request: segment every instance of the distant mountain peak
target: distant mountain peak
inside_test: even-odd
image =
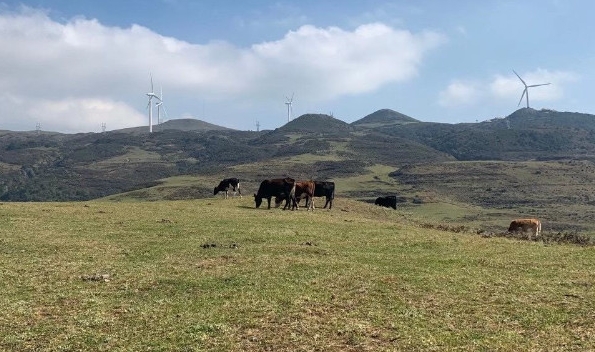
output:
[[[351,126],[347,123],[343,121],[326,114],[304,114],[282,126],[278,130],[285,132],[307,132],[330,133],[334,133],[342,131],[347,131],[351,130]]]
[[[420,121],[413,118],[403,114],[390,109],[381,109],[364,117],[352,123],[352,125],[358,126],[373,125],[387,125],[400,124],[415,123]]]

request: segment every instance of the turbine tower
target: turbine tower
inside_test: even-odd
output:
[[[529,108],[529,88],[547,85],[551,84],[552,83],[537,84],[531,85],[527,85],[525,81],[513,70],[516,76],[517,76],[524,86],[524,89],[518,104],[517,106],[520,106],[520,104],[525,96],[526,96],[526,100],[527,108]]]
[[[153,123],[152,118],[152,99],[155,98],[158,100],[162,100],[154,93],[153,84],[152,75],[150,76],[151,86],[151,92],[145,94],[148,96],[148,103],[147,107],[149,110],[149,131],[151,134],[153,130],[152,127]]]
[[[167,117],[167,113],[165,107],[163,97],[163,90],[161,87],[160,96],[161,97],[158,97],[159,100],[160,101],[155,104],[157,108],[157,124],[159,125],[163,122],[161,119],[161,110],[163,110],[164,116]]]
[[[292,103],[294,95],[293,92],[291,98],[287,97],[286,96],[287,101],[284,103],[287,105],[288,113],[288,123],[291,119],[292,113]]]

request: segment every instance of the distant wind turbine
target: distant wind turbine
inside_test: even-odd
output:
[[[153,124],[152,117],[152,99],[155,98],[158,100],[161,100],[154,92],[152,75],[150,76],[151,88],[151,92],[145,94],[148,96],[148,103],[147,107],[149,110],[149,131],[151,134],[153,130],[152,128]]]
[[[163,97],[163,90],[161,87],[160,96],[161,97],[158,97],[159,100],[160,101],[155,104],[157,108],[157,122],[159,126],[162,123],[160,111],[163,110],[164,115],[167,119],[167,112],[165,108]]]
[[[287,97],[286,98],[287,100],[285,104],[287,105],[288,113],[288,123],[291,119],[292,115],[292,103],[294,95],[293,92],[291,98]]]
[[[526,100],[527,108],[529,108],[529,88],[547,85],[551,84],[552,83],[537,84],[531,85],[527,85],[525,81],[513,70],[516,76],[517,76],[524,86],[524,89],[518,104],[517,106],[520,106],[520,104],[525,96],[526,96]]]

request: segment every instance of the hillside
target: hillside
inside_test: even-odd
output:
[[[527,160],[531,159],[550,160],[569,158],[577,158],[590,159],[595,155],[595,116],[586,114],[557,112],[549,110],[538,110],[523,108],[502,119],[496,119],[480,123],[447,124],[441,123],[420,123],[397,126],[382,126],[374,130],[393,136],[409,139],[451,155],[458,160]]]
[[[228,128],[209,123],[201,120],[189,118],[184,118],[180,119],[174,119],[163,122],[164,123],[153,125],[153,132],[160,132],[168,130],[189,131],[199,132],[200,131],[226,131],[233,130]],[[143,126],[141,127],[137,127],[121,129],[116,131],[117,132],[139,134],[143,134],[148,132],[148,127]]]
[[[402,124],[415,123],[420,121],[413,118],[395,111],[388,109],[381,109],[360,119],[356,121],[351,123],[351,125],[356,126],[370,128],[392,125],[398,125]]]
[[[101,133],[65,134],[3,131],[0,136],[0,201],[86,200],[155,186],[168,177],[186,175],[220,177],[241,169],[243,178],[255,183],[263,178],[287,175],[298,177],[333,179],[370,174],[370,168],[380,164],[395,169],[408,165],[431,164],[459,161],[509,161],[582,159],[586,161],[595,160],[595,116],[586,114],[564,113],[547,110],[520,109],[507,117],[474,124],[447,124],[422,122],[385,108],[350,124],[325,114],[309,114],[303,115],[272,131],[253,132],[225,129],[196,120],[172,120],[163,124],[164,128],[151,134],[131,129]],[[208,186],[200,196],[208,196]],[[383,191],[380,183],[376,193]]]
[[[595,349],[593,314],[595,310],[595,259],[592,246],[580,246],[566,242],[526,241],[520,237],[506,238],[467,231],[468,227],[438,227],[409,215],[409,209],[389,210],[361,202],[338,198],[332,211],[291,211],[255,209],[251,197],[227,199],[217,198],[184,201],[27,203],[1,204],[3,230],[0,264],[2,271],[2,311],[0,343],[1,351],[269,351],[282,352],[305,351],[591,351]]]

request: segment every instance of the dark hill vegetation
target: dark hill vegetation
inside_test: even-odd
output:
[[[419,122],[419,121],[413,118],[395,111],[388,109],[381,109],[358,120],[351,124],[355,126],[376,127],[386,125],[403,124]]]
[[[345,135],[354,129],[350,125],[329,115],[323,114],[305,114],[289,122],[285,125],[275,130],[278,133],[296,133],[305,134],[328,135]]]
[[[368,172],[367,168],[374,165],[383,165],[397,168],[408,165],[462,161],[500,160],[507,161],[576,159],[591,160],[595,154],[595,115],[564,113],[547,110],[520,109],[507,117],[474,124],[446,124],[422,122],[385,108],[349,124],[328,115],[312,114],[303,115],[272,131],[252,132],[227,129],[199,121],[171,120],[151,134],[141,128],[99,133],[66,134],[4,131],[0,133],[0,199],[6,201],[87,200],[155,185],[165,178],[182,175],[222,175],[227,168],[247,165],[243,175],[255,181],[264,176],[288,174],[331,179]],[[276,166],[258,169],[263,164]]]

